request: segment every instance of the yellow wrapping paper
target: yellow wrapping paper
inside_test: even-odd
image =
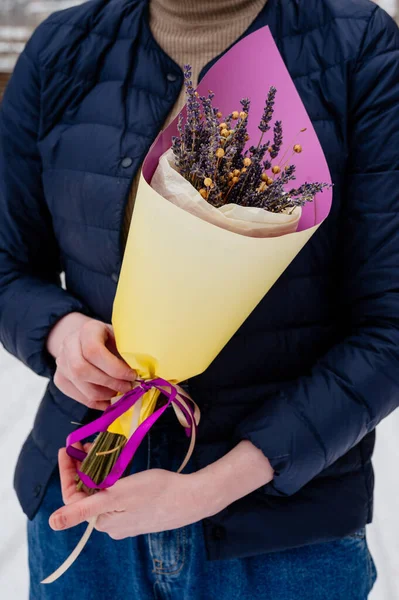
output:
[[[112,320],[119,351],[125,361],[145,379],[159,376],[176,383],[197,375],[205,370],[314,233],[318,226],[277,238],[255,238],[238,235],[201,220],[175,206],[158,195],[142,176],[141,178],[115,301]],[[141,420],[151,412],[157,395],[149,391],[143,403]],[[123,423],[116,422],[112,431],[125,434],[129,431],[131,414],[126,413]]]
[[[158,376],[175,383],[183,381],[201,373],[206,369],[311,237],[328,214],[331,203],[331,190],[327,190],[316,199],[315,203],[304,207],[297,231],[278,237],[267,238],[249,237],[219,227],[183,210],[157,193],[150,184],[160,158],[171,146],[172,135],[176,134],[176,119],[156,140],[144,163],[113,309],[112,320],[119,352],[125,360],[144,380]],[[225,115],[238,107],[241,97],[250,96],[252,105],[248,127],[250,137],[260,134],[257,129],[268,88],[273,84],[278,90],[276,116],[283,121],[286,138],[292,140],[301,128],[304,154],[296,157],[297,184],[314,181],[331,182],[330,174],[314,129],[282,60],[268,28],[263,28],[238,43],[212,67],[198,88],[200,95],[211,89],[215,92],[215,103]],[[158,394],[150,391],[143,401],[140,421],[152,413]],[[131,412],[117,421],[110,430],[127,435],[130,430]],[[268,56],[268,69],[261,77],[257,59],[260,54]]]

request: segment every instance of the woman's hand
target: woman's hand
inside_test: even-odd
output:
[[[56,360],[57,367],[54,378],[54,383],[63,393],[90,408],[105,410],[109,404],[110,399],[118,392],[126,393],[130,390],[137,374],[126,364],[117,352],[112,326],[78,313],[70,313],[58,322],[51,331],[47,341],[47,349]]]
[[[273,470],[267,458],[250,441],[242,441],[224,457],[205,468],[193,474],[181,474],[159,469],[153,469],[135,474],[119,480],[113,487],[88,497],[84,492],[77,492],[75,479],[77,463],[69,457],[63,448],[59,454],[59,463],[63,496],[66,506],[56,511],[50,518],[50,526],[55,530],[67,529],[94,517],[98,517],[96,528],[106,533],[114,539],[118,539],[179,528],[214,515],[236,500],[259,488],[273,478]]]
[[[59,452],[59,464],[63,499],[67,506],[53,514],[50,520],[51,527],[56,530],[67,529],[98,515],[96,529],[108,533],[113,539],[121,539],[142,534],[178,528],[197,521],[209,515],[212,510],[217,513],[218,507],[207,498],[203,488],[200,473],[184,475],[160,469],[152,469],[129,476],[118,481],[113,487],[88,497],[84,492],[77,492],[75,479],[77,463],[67,455],[64,448]]]

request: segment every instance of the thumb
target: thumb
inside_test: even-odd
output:
[[[49,521],[50,527],[54,530],[61,530],[68,529],[86,521],[94,517],[107,512],[115,510],[116,506],[116,501],[114,495],[107,490],[96,493],[83,499],[63,507],[54,512],[50,517]]]

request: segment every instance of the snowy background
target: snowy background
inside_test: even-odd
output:
[[[2,464],[2,476],[0,486],[0,513],[1,517],[0,550],[0,596],[2,600],[26,600],[28,596],[27,552],[25,538],[26,522],[17,502],[12,486],[13,472],[19,450],[32,425],[36,410],[46,384],[45,380],[36,376],[0,347],[0,383],[2,391],[2,418],[0,422],[0,455],[7,458]],[[368,528],[368,540],[380,577],[369,600],[399,600],[399,518],[397,508],[397,500],[399,496],[399,438],[399,410],[377,427],[377,443],[374,461],[376,477],[375,515],[373,524]],[[48,12],[80,2],[72,0],[48,0],[28,2],[24,0],[0,0],[0,71],[10,69],[30,30]],[[379,3],[392,14],[399,14],[397,0],[384,0]]]

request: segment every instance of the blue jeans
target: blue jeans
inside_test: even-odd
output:
[[[48,525],[48,516],[62,504],[58,474],[54,474],[40,510],[28,527],[30,575],[31,579],[30,600],[130,600],[236,600],[366,600],[376,578],[376,570],[367,546],[365,529],[339,540],[249,558],[207,562],[201,523],[162,533],[145,535],[115,542],[105,534],[95,531],[84,551],[72,568],[58,581],[46,587],[39,582],[58,567],[72,550],[83,533],[85,525],[63,532],[53,532]],[[187,440],[160,423],[143,444],[136,456],[132,472],[155,467],[177,470],[186,449]]]

